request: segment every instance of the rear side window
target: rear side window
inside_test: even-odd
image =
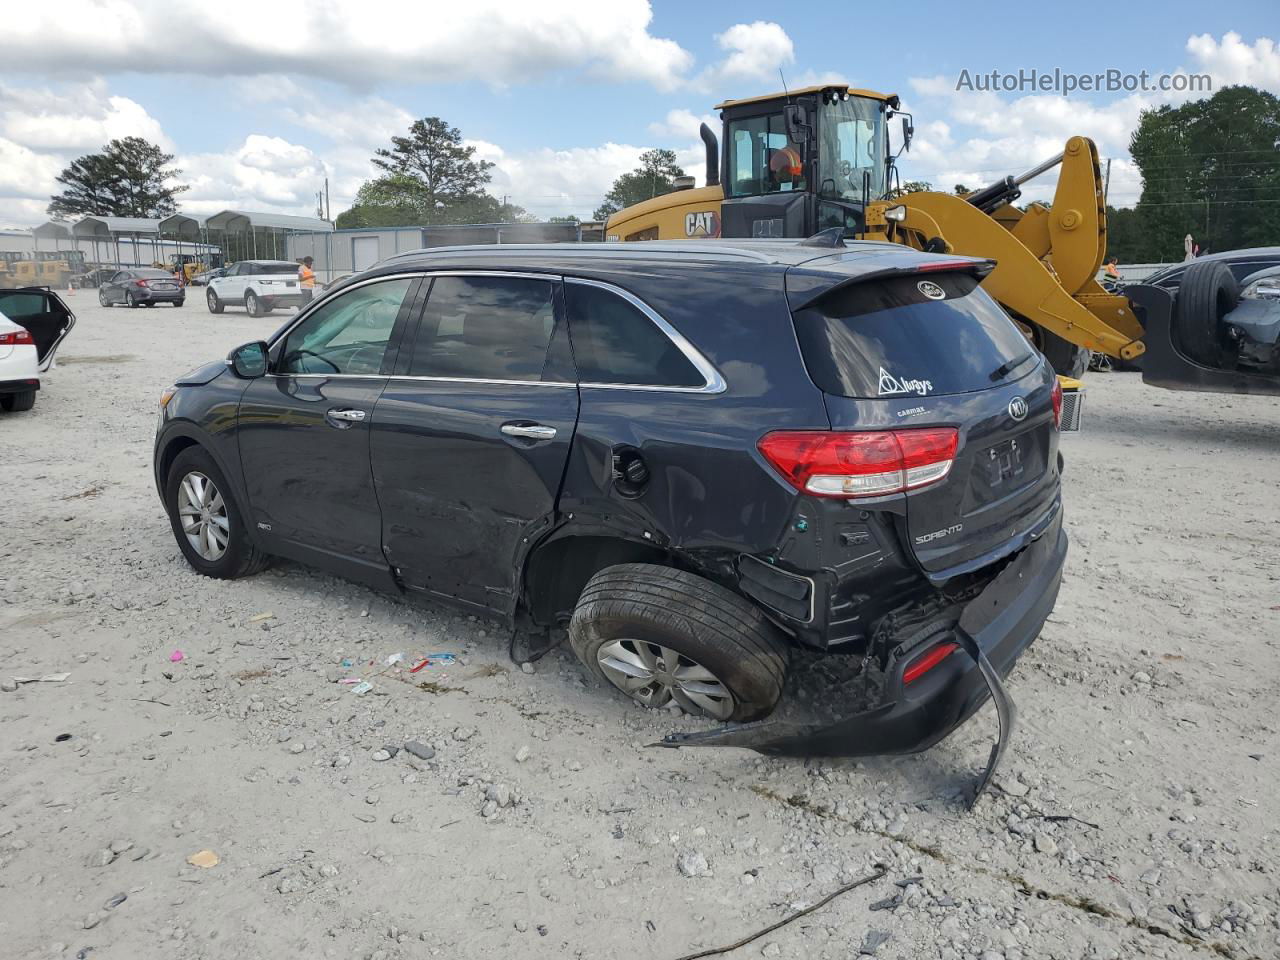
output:
[[[570,282],[565,287],[574,357],[580,383],[645,386],[703,387],[706,380],[674,342],[639,309],[615,293],[592,285]]]
[[[807,369],[816,385],[826,393],[854,398],[943,395],[980,391],[1027,374],[1039,358],[1035,350],[1001,308],[978,285],[978,279],[965,273],[908,276],[853,284],[836,291],[793,316]]]
[[[542,379],[555,326],[555,314],[552,282],[532,278],[465,276],[444,276],[435,278],[419,324],[408,375],[489,380],[538,381]]]

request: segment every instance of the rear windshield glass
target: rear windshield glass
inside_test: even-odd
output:
[[[978,391],[1022,376],[1033,369],[1039,355],[1000,307],[977,286],[977,279],[968,274],[912,275],[851,285],[827,295],[810,308],[795,313],[795,325],[806,365],[815,384],[826,393],[855,398],[944,395]]]
[[[282,263],[261,263],[254,266],[253,273],[260,275],[285,274],[292,275],[297,275],[300,267],[296,264]]]
[[[148,269],[144,268],[133,271],[133,275],[138,278],[142,279],[161,278],[172,279],[175,274],[159,269]]]

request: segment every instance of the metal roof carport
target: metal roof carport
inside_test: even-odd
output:
[[[58,241],[64,240],[73,241],[72,226],[68,221],[51,220],[31,229],[31,233],[35,250],[39,252],[40,248],[39,240],[44,239],[49,239],[53,241],[52,249],[56,251],[62,249]],[[74,249],[76,245],[72,242],[70,246]]]
[[[334,224],[319,218],[235,210],[224,210],[207,218],[205,225],[207,231],[220,230],[226,235],[223,245],[228,261],[259,257],[259,234],[263,235],[261,256],[283,259],[287,256],[287,236],[300,232],[333,232]],[[242,247],[233,255],[232,235],[238,237],[235,246]],[[246,232],[250,235],[247,244],[241,238]]]
[[[116,264],[120,264],[119,239],[123,234],[132,237],[135,251],[145,235],[152,243],[153,262],[158,257],[159,219],[130,217],[99,216],[83,218],[72,226],[72,234],[77,238],[90,239],[93,243],[95,260],[101,262],[98,252],[98,243],[105,240],[114,246]]]

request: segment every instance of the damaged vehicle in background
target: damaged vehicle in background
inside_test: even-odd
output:
[[[271,556],[290,557],[385,589],[422,593],[536,632],[567,625],[571,646],[592,674],[644,706],[680,708],[729,725],[667,742],[740,745],[775,754],[864,755],[924,750],[954,730],[995,693],[1005,744],[1013,710],[1000,682],[1037,635],[1056,601],[1067,547],[1060,491],[1061,390],[1049,366],[978,284],[991,262],[918,253],[899,245],[808,241],[740,241],[606,246],[558,245],[443,248],[395,256],[326,293],[273,336],[189,373],[163,394],[154,454],[155,479],[179,548],[197,572],[228,579],[261,570]]]
[[[20,412],[32,409],[41,385],[40,375],[52,368],[57,348],[75,324],[75,317],[60,297],[43,287],[21,288],[0,290],[0,410],[7,412]]]

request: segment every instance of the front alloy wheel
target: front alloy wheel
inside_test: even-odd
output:
[[[687,713],[724,721],[734,713],[735,700],[728,688],[708,669],[690,657],[666,646],[642,640],[620,639],[607,642],[597,650],[597,660],[606,678],[617,688],[645,707],[663,707],[674,701]]]
[[[182,529],[190,545],[204,560],[215,562],[221,559],[226,552],[230,534],[230,526],[225,500],[215,484],[204,474],[193,470],[185,475],[180,482],[177,501],[177,510]]]
[[[104,289],[100,288],[99,291],[98,298],[101,306],[110,308],[111,304],[107,297]]]

